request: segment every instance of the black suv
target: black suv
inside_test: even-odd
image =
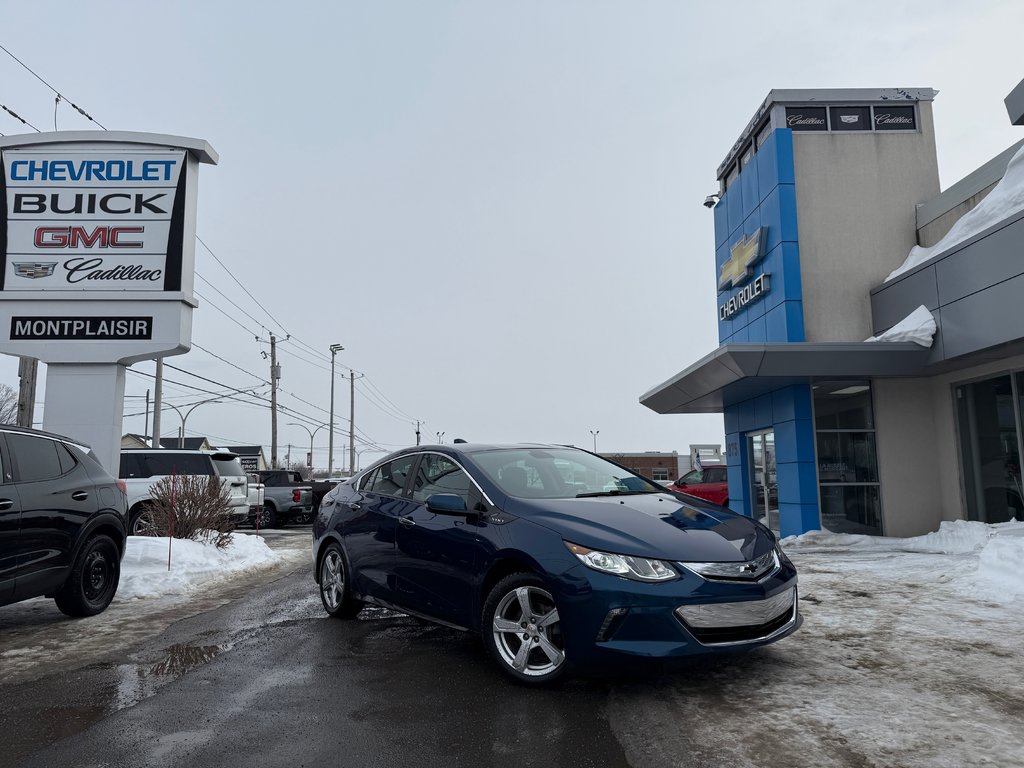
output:
[[[41,595],[52,597],[61,611],[70,616],[91,616],[107,608],[117,589],[127,536],[127,506],[124,486],[106,472],[86,446],[71,439],[44,432],[0,425],[0,606]]]

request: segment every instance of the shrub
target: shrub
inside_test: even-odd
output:
[[[167,536],[172,534],[172,489],[173,493],[173,537],[212,543],[219,549],[228,545],[231,540],[234,523],[229,513],[230,496],[215,476],[183,475],[176,477],[164,477],[154,483],[150,490],[151,502],[149,510],[152,521],[152,535]]]

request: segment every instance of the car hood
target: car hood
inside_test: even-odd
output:
[[[568,541],[591,548],[609,552],[675,561],[704,562],[746,562],[770,550],[776,544],[767,529],[748,518],[717,506],[685,502],[670,494],[652,494],[564,499],[518,500],[511,512],[554,531]]]

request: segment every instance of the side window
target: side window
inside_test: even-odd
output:
[[[140,461],[144,468],[141,476],[150,477],[157,475],[187,474],[192,475],[214,475],[212,464],[206,455],[168,452],[155,452],[139,455]]]
[[[367,484],[365,490],[383,495],[400,496],[416,456],[416,454],[401,457],[381,466],[378,470],[374,472],[372,482]]]
[[[77,461],[67,446],[62,443],[55,443],[62,474],[69,472],[76,466]]]
[[[681,482],[689,484],[699,483],[702,482],[700,470],[693,470],[682,477]]]
[[[120,464],[118,477],[124,479],[139,477],[138,462],[138,458],[135,454],[127,453],[120,454]]]
[[[20,481],[26,482],[50,479],[58,477],[63,474],[57,451],[56,444],[54,440],[13,433],[8,433],[7,438],[9,447],[16,458]]]
[[[705,482],[725,482],[727,479],[727,471],[723,468],[705,469]]]
[[[362,478],[359,484],[359,489],[363,491],[367,491],[371,489],[376,481],[377,476],[379,475],[380,470],[379,468],[369,473]]]
[[[470,501],[471,480],[468,475],[452,461],[446,457],[436,454],[426,454],[421,460],[412,495],[414,500],[423,502],[431,495],[440,493],[453,494],[460,496],[466,504],[468,510],[471,506]]]

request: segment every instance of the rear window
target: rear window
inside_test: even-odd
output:
[[[213,463],[216,469],[217,474],[222,477],[229,476],[227,477],[245,476],[246,474],[237,458],[228,459],[224,458],[213,458]]]

